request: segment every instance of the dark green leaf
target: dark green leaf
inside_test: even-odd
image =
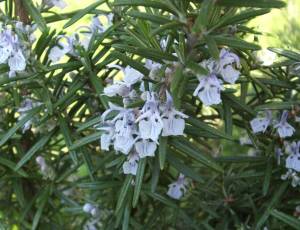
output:
[[[294,52],[295,51],[286,50],[278,48],[267,48],[271,51],[283,56],[294,60],[299,62],[300,60],[300,53]]]
[[[217,4],[222,6],[235,7],[248,7],[265,8],[281,8],[285,6],[286,5],[283,1],[275,0],[217,0]]]
[[[118,212],[120,210],[124,203],[126,203],[126,200],[125,200],[129,189],[132,182],[132,175],[127,175],[122,187],[119,193],[119,196],[116,208],[116,212]]]
[[[222,173],[223,171],[223,169],[209,156],[204,154],[192,143],[183,138],[172,138],[170,144],[176,148],[179,151],[190,157],[191,157],[199,162],[204,165],[218,172]]]
[[[35,143],[27,152],[21,159],[18,163],[15,168],[16,172],[18,170],[34,156],[34,154],[45,146],[55,132],[56,131],[52,131],[50,132],[44,136],[40,138],[40,140]]]
[[[277,210],[272,210],[271,213],[272,216],[288,225],[294,229],[299,229],[300,225],[300,220],[295,218],[296,217],[291,216]]]
[[[234,48],[249,50],[258,50],[262,48],[259,45],[247,42],[239,38],[235,37],[228,37],[220,35],[216,35],[218,36],[212,36],[215,40],[218,45],[225,45]]]
[[[24,117],[15,124],[15,126],[14,126],[7,131],[5,135],[1,137],[0,143],[0,147],[1,146],[6,143],[6,141],[16,133],[19,128],[23,127],[25,123],[31,119],[36,114],[41,110],[42,106],[39,106],[29,111],[25,117]]]
[[[133,199],[132,203],[133,207],[137,207],[135,206],[137,205],[141,190],[144,174],[146,163],[146,158],[143,158],[139,160],[137,173],[135,183],[135,187],[134,192]]]

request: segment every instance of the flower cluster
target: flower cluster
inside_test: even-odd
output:
[[[279,165],[282,156],[288,155],[285,160],[285,166],[288,170],[281,178],[284,180],[288,179],[292,179],[292,186],[295,187],[300,184],[300,176],[296,174],[300,172],[300,141],[290,143],[285,140],[283,149],[276,147],[275,150],[275,154]],[[280,138],[290,137],[295,133],[295,128],[288,123],[287,121],[289,113],[288,111],[283,111],[279,120],[273,119],[272,113],[270,110],[266,110],[264,116],[260,116],[254,119],[250,123],[251,127],[254,133],[265,132],[269,126],[273,125],[273,128],[276,129],[277,133]],[[297,123],[297,116],[295,120]]]
[[[208,70],[208,75],[198,75],[197,77],[200,83],[195,90],[193,94],[194,96],[198,96],[201,101],[202,101],[204,105],[208,106],[221,103],[221,91],[225,89],[222,83],[224,81],[233,85],[239,77],[240,73],[237,68],[240,68],[240,62],[239,57],[235,54],[223,48],[220,53],[219,59],[217,60],[212,59],[204,60],[201,64],[201,66]],[[221,81],[220,76],[222,79]]]
[[[35,40],[33,33],[37,27],[34,25],[32,26],[28,25],[24,26],[22,22],[16,22],[10,27],[7,25],[1,26],[0,31],[0,64],[8,64],[9,68],[9,76],[12,77],[16,75],[16,73],[21,72],[25,70],[27,65],[27,60],[30,54],[30,46]]]
[[[82,48],[88,50],[89,45],[93,34],[100,34],[104,32],[112,25],[113,15],[112,13],[104,16],[107,18],[107,25],[103,25],[99,19],[98,15],[94,16],[91,21],[91,25],[77,28],[76,32],[69,36],[63,35],[58,36],[57,41],[57,45],[51,48],[49,54],[49,58],[53,63],[57,62],[65,55],[69,55],[75,57],[79,57],[80,55],[78,48]],[[81,29],[85,29],[87,31],[80,32]]]
[[[288,115],[288,111],[283,111],[283,112],[279,121],[275,120],[273,120],[272,113],[269,109],[265,111],[265,116],[260,116],[254,119],[250,122],[251,127],[254,133],[258,133],[260,132],[264,133],[271,124],[276,129],[278,134],[280,138],[283,138],[292,136],[295,131],[294,127],[291,126],[287,121]]]
[[[153,92],[147,92],[147,98],[144,105],[141,109],[136,108],[132,109],[123,108],[110,103],[110,109],[102,114],[102,124],[98,129],[103,131],[101,138],[101,150],[108,150],[111,145],[115,151],[128,155],[128,160],[124,162],[123,167],[124,174],[136,174],[139,159],[146,157],[153,157],[155,154],[160,136],[174,136],[183,135],[185,124],[184,120],[187,116],[174,108],[171,96],[167,92],[167,99],[164,104],[160,104],[155,93]],[[113,119],[107,120],[105,119],[107,115],[114,111],[118,113]]]
[[[160,136],[174,136],[183,135],[186,115],[180,112],[175,109],[171,95],[166,91],[165,101],[160,100],[157,93],[153,91],[144,91],[143,86],[144,82],[142,82],[143,74],[130,67],[123,68],[114,64],[108,67],[117,67],[123,72],[124,76],[122,80],[115,81],[104,89],[104,94],[110,97],[119,96],[123,98],[123,107],[109,103],[109,109],[102,114],[102,121],[98,129],[102,131],[101,140],[101,149],[108,151],[111,145],[114,150],[127,156],[127,161],[124,162],[123,167],[124,174],[129,174],[136,175],[139,158],[153,157],[159,143]],[[144,105],[140,108],[126,108],[128,101],[132,101],[141,98],[145,100]],[[150,72],[154,75],[161,65],[147,61],[147,66],[151,68]],[[114,116],[110,116],[114,113]]]
[[[288,154],[288,156],[285,161],[285,167],[286,167],[288,171],[281,177],[283,180],[290,179],[292,179],[292,186],[295,187],[299,185],[300,185],[300,174],[299,176],[300,168],[300,141],[296,142],[292,142],[292,143],[285,142],[285,147],[283,151],[287,154]],[[282,156],[283,154],[284,153],[280,154]]]

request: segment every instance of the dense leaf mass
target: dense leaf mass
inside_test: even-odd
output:
[[[1,5],[0,58],[0,229],[223,229],[300,229],[300,223],[300,95],[300,53],[276,48],[268,49],[274,59],[267,63],[260,59],[259,32],[248,26],[251,19],[269,13],[271,8],[280,8],[286,5],[280,0],[98,0],[76,11],[67,11],[69,6],[64,0],[23,1],[2,0]],[[62,10],[67,13],[56,14],[54,10]],[[84,19],[91,21],[80,26]]]

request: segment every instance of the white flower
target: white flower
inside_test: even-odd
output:
[[[286,174],[281,175],[281,179],[284,180],[286,180],[290,178],[292,179],[292,186],[294,187],[298,187],[296,186],[300,185],[300,178],[297,174],[297,173],[290,169],[289,168],[287,172],[286,173]]]
[[[106,17],[107,21],[107,25],[105,27],[103,24],[100,20],[98,16],[98,15],[93,16],[92,18],[91,27],[90,25],[92,32],[96,32],[101,33],[105,32],[113,23],[112,24],[113,16],[114,16],[113,13],[109,13],[108,15],[103,15]]]
[[[57,41],[58,39],[58,45],[51,48],[51,49],[48,56],[50,60],[54,62],[54,63],[59,61],[64,55],[68,54],[72,55],[76,55],[74,46],[80,43],[78,40],[78,36],[75,32],[73,35],[69,36],[69,37],[64,35],[58,36]]]
[[[194,96],[198,96],[203,103],[204,105],[208,106],[221,103],[221,90],[223,90],[224,89],[222,85],[221,86],[221,81],[217,78],[215,74],[211,74],[208,76],[198,76],[198,79],[200,82],[193,94]]]
[[[143,73],[142,75],[140,72],[129,66],[128,66],[122,71],[124,72],[124,76],[123,80],[126,86],[131,86],[136,83],[140,81],[143,77]]]
[[[169,189],[168,190],[167,195],[174,199],[175,199],[179,200],[184,194],[187,190],[186,186],[187,186],[188,183],[183,174],[180,174],[178,180],[175,182],[169,185]]]
[[[166,51],[167,46],[168,42],[166,38],[164,38],[160,40],[160,46],[163,51]]]
[[[114,145],[114,149],[117,151],[119,151],[126,155],[129,153],[133,146],[135,142],[135,140],[132,135],[127,136],[123,136],[117,135],[115,136]]]
[[[123,73],[123,77],[122,81],[118,82],[121,84],[125,84],[128,87],[130,87],[136,83],[142,80],[143,76],[143,74],[133,68],[129,66],[128,66],[124,68],[118,65],[114,64],[112,64],[108,65],[109,68],[116,67],[114,68],[120,69]]]
[[[290,149],[291,151],[290,155],[286,158],[286,168],[296,170],[294,171],[300,172],[300,155],[299,151],[300,147],[300,141],[296,142],[294,142],[290,144]]]
[[[300,122],[300,117],[299,116],[295,116],[295,122]]]
[[[131,153],[128,157],[127,159],[128,160],[123,163],[123,170],[124,174],[127,174],[136,175],[138,167],[138,165],[139,157],[137,153]]]
[[[112,64],[107,67],[115,67],[119,69],[123,72],[124,78],[120,81],[118,81],[111,85],[104,88],[104,95],[111,97],[116,96],[129,97],[131,93],[132,89],[132,85],[133,85],[138,82],[144,77],[141,73],[134,69],[129,66],[125,68],[122,67],[118,65]]]
[[[103,93],[104,91],[104,95],[109,96],[107,97],[120,96],[125,97],[129,95],[130,93],[130,88],[125,85],[126,84],[119,83],[115,83],[115,84],[105,87]]]
[[[262,49],[262,50],[255,52],[254,51],[254,56],[257,60],[258,63],[264,66],[268,66],[272,65],[275,61],[277,57],[276,53],[273,52],[268,50],[269,49]]]
[[[156,152],[157,147],[156,143],[150,140],[141,139],[135,143],[135,148],[137,153],[138,153],[140,158],[143,158],[149,156],[149,157],[153,157],[155,154],[155,150]]]
[[[149,78],[155,80],[157,79],[157,75],[158,75],[160,70],[162,66],[160,63],[157,63],[149,59],[146,59],[145,67],[149,69],[150,70],[149,74]]]
[[[90,211],[95,207],[91,204],[89,203],[85,203],[87,204],[84,204],[83,209],[84,212],[89,213],[90,213]]]
[[[26,67],[26,62],[25,58],[22,53],[21,50],[17,50],[16,52],[12,52],[12,56],[8,59],[8,64],[10,68],[10,71],[18,72],[19,71],[24,71]]]
[[[105,133],[101,135],[101,149],[105,150],[109,150],[109,146],[113,143],[114,149],[121,152],[126,155],[130,152],[136,140],[135,141],[134,135],[136,135],[135,115],[133,110],[129,109],[125,109],[121,107],[115,105],[111,103],[108,104],[110,108],[101,115],[103,126],[98,127],[97,129],[105,131]],[[113,120],[105,121],[107,115],[111,113],[112,111],[116,111],[120,113],[117,114]]]
[[[114,136],[114,124],[110,122],[106,122],[106,124],[102,127],[96,128],[99,130],[104,131],[104,132],[101,136],[100,140],[100,144],[101,150],[109,151],[109,148],[112,143]]]
[[[261,132],[265,132],[268,126],[269,126],[272,119],[272,115],[271,111],[267,110],[266,112],[265,110],[265,117],[258,117],[252,120],[251,120],[250,124],[253,132],[256,133]]]
[[[138,122],[139,127],[140,137],[143,139],[150,139],[156,142],[158,139],[163,127],[163,123],[160,114],[158,106],[159,106],[158,102],[155,98],[155,94],[153,93],[149,93],[148,91],[147,96],[147,100],[144,105],[141,111],[141,115],[137,118],[136,122]]]
[[[281,138],[288,137],[292,136],[295,131],[295,130],[288,122],[287,124],[288,111],[284,111],[282,114],[281,118],[279,123],[274,126],[277,130],[278,133]]]
[[[233,65],[237,65],[235,66],[240,67],[240,62],[239,57],[235,54],[223,48],[220,53],[219,67],[218,71],[222,76],[225,81],[229,83],[234,84],[240,75],[240,72],[233,67]]]
[[[55,63],[59,61],[64,55],[68,53],[68,50],[66,45],[65,45],[61,48],[58,46],[56,46],[52,47],[50,51],[48,56],[51,61]]]
[[[99,211],[97,207],[96,206],[89,203],[86,203],[83,207],[83,211],[90,214],[94,217],[98,215],[99,213]]]
[[[21,44],[20,44],[17,36],[13,34],[11,30],[7,29],[4,29],[0,34],[0,64],[4,63],[8,63],[8,64],[10,68],[9,77],[15,76],[15,72],[17,72],[25,70],[26,66],[26,60],[21,49]]]
[[[240,72],[234,69],[231,65],[228,65],[224,67],[221,70],[221,74],[224,80],[229,83],[234,84],[235,82],[239,77],[240,76]]]
[[[161,115],[163,123],[163,127],[162,136],[174,136],[183,135],[183,133],[185,126],[185,121],[184,119],[188,117],[188,116],[180,112],[175,109],[173,104],[173,100],[171,96],[168,91],[166,91],[166,95],[167,99],[166,104],[164,108],[163,114]]]
[[[135,115],[133,110],[129,109],[125,109],[119,113],[113,120],[115,123],[115,129],[116,135],[124,136],[128,136],[134,134],[135,132]]]
[[[295,173],[293,173],[292,176],[292,186],[294,187],[298,187],[296,186],[300,185],[300,177]]]

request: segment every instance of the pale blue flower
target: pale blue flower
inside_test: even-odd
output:
[[[157,144],[153,141],[149,139],[140,139],[135,143],[135,147],[136,151],[139,155],[140,158],[144,158],[148,156],[151,157],[155,156],[155,152],[157,148]]]
[[[198,96],[203,103],[204,105],[208,106],[221,103],[221,90],[223,90],[224,89],[220,81],[215,74],[211,74],[207,76],[198,76],[198,79],[200,82],[193,94],[193,96]]]
[[[0,34],[0,64],[7,63],[8,63],[10,69],[9,73],[9,77],[15,76],[15,73],[18,72],[24,71],[26,67],[26,60],[22,51],[20,42],[17,36],[9,29],[4,29]]]
[[[287,121],[288,115],[288,111],[284,111],[282,114],[280,121],[273,127],[277,128],[277,131],[279,135],[281,138],[288,137],[292,136],[295,131],[295,130]]]
[[[138,122],[139,130],[140,137],[143,139],[150,139],[156,142],[158,139],[163,127],[163,122],[160,115],[159,108],[159,103],[156,99],[154,93],[149,93],[148,91],[147,96],[147,100],[144,105],[141,111],[141,115],[137,118],[136,122]]]
[[[18,51],[12,52],[11,56],[8,60],[8,64],[10,68],[10,71],[15,72],[17,72],[24,71],[26,67],[26,60],[21,50],[16,50]]]
[[[92,18],[91,25],[90,27],[92,32],[103,33],[111,26],[112,26],[113,22],[112,23],[114,15],[113,13],[110,13],[106,15],[102,14],[101,15],[106,17],[106,25],[103,24],[100,20],[98,15],[93,16]]]
[[[234,84],[240,75],[240,72],[236,69],[233,67],[235,66],[239,68],[240,66],[240,61],[239,57],[235,54],[223,48],[220,53],[220,55],[219,66],[218,71],[226,82],[233,84]]]
[[[126,174],[136,175],[138,167],[139,156],[138,154],[134,152],[134,153],[129,154],[127,159],[128,160],[123,163],[123,173]]]
[[[103,150],[108,150],[110,145],[113,144],[115,150],[121,152],[126,155],[130,152],[136,140],[135,136],[137,135],[137,130],[135,122],[135,115],[134,110],[130,109],[126,109],[122,107],[117,106],[109,102],[109,108],[101,116],[103,126],[96,128],[105,132],[101,136],[101,145]],[[113,111],[119,112],[112,120],[106,121],[106,117]]]
[[[286,173],[286,174],[281,175],[281,179],[283,180],[292,179],[292,186],[294,187],[298,187],[296,186],[300,185],[300,178],[295,171],[294,171],[290,169],[289,168],[287,172]]]
[[[172,97],[171,96],[168,91],[166,91],[166,95],[167,99],[165,105],[164,104],[162,111],[163,109],[162,115],[161,115],[163,123],[163,127],[162,136],[176,136],[183,135],[184,130],[185,126],[185,120],[188,116],[179,111],[176,110],[174,106]]]
[[[63,35],[59,36],[58,35],[57,41],[58,45],[51,48],[51,49],[48,56],[51,61],[54,62],[54,63],[59,61],[64,55],[69,54],[74,54],[74,46],[73,48],[75,41],[75,35],[70,36],[70,37]]]
[[[83,209],[84,212],[90,214],[94,217],[98,215],[99,214],[99,210],[98,209],[95,205],[89,203],[85,203],[87,204],[84,204]]]
[[[4,29],[0,34],[0,64],[6,63],[8,59],[11,55],[14,49],[14,47],[18,40],[16,36],[14,35],[13,34],[11,30],[7,29]]]
[[[109,147],[112,145],[114,137],[115,131],[114,125],[113,122],[109,121],[105,123],[104,126],[96,128],[99,130],[103,131],[103,133],[100,138],[100,144],[101,150],[109,151]]]
[[[112,64],[107,66],[110,68],[114,67],[120,69],[123,73],[123,79],[119,81],[113,82],[115,83],[111,85],[104,88],[104,95],[111,97],[116,96],[129,97],[132,90],[132,86],[138,82],[140,82],[143,77],[143,74],[133,68],[129,66],[125,68],[122,67],[118,65]]]
[[[300,152],[299,154],[300,146],[300,141],[296,142],[292,142],[289,146],[289,155],[286,159],[286,168],[294,170],[298,172],[300,172]]]
[[[253,132],[255,133],[262,132],[264,133],[270,124],[272,120],[272,112],[268,110],[266,110],[265,113],[265,117],[258,117],[252,120],[251,120],[250,124]]]
[[[180,174],[177,181],[169,185],[169,189],[168,190],[167,195],[172,198],[175,199],[179,200],[185,193],[187,190],[186,186],[188,185],[188,182],[183,174]]]
[[[109,86],[106,86],[103,91],[104,95],[108,96],[109,97],[119,96],[126,97],[130,94],[130,88],[120,82],[117,82]]]
[[[159,72],[162,67],[163,66],[159,63],[153,61],[149,59],[146,59],[145,66],[150,71],[149,74],[149,78],[154,80],[158,80],[158,76]]]

